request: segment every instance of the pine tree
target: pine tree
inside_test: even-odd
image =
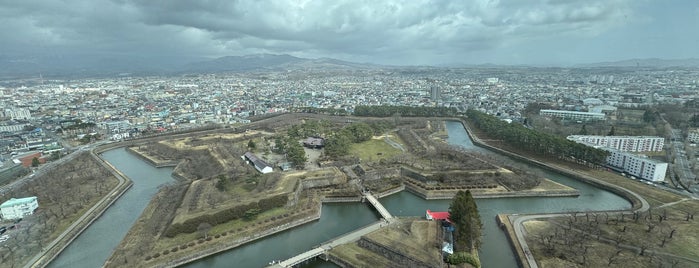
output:
[[[474,200],[470,191],[459,191],[454,198],[449,208],[450,216],[450,220],[455,224],[455,237],[454,246],[456,251],[465,251],[478,250],[481,245],[481,234],[482,224],[475,200]]]

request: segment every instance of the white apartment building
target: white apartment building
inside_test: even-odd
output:
[[[12,124],[8,125],[0,125],[0,132],[18,132],[23,130],[25,126],[29,125],[27,124]]]
[[[549,110],[543,109],[538,113],[543,116],[548,116],[562,118],[572,120],[584,121],[599,120],[605,120],[605,114],[603,113],[582,112],[562,110]]]
[[[612,149],[604,149],[610,152],[610,154],[607,158],[607,164],[624,170],[627,173],[638,178],[656,182],[664,181],[666,172],[668,167],[668,163],[662,163],[646,157],[644,156],[624,152]]]
[[[15,219],[19,219],[29,215],[33,214],[34,210],[38,208],[37,196],[31,196],[33,197],[19,198],[20,199],[13,198],[0,204],[0,211],[2,218],[10,220]]]
[[[31,119],[31,115],[29,109],[19,108],[17,109],[5,109],[4,112],[4,117],[9,117],[14,120],[26,120]]]
[[[654,151],[658,152],[663,151],[664,143],[664,138],[655,136],[605,136],[583,135],[572,135],[567,137],[567,139],[573,141],[595,147],[599,146],[602,147],[614,149],[627,152],[647,152]]]
[[[688,141],[694,143],[699,143],[699,128],[695,128],[689,130],[687,138]]]

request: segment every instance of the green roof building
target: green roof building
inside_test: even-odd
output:
[[[11,220],[14,219],[19,219],[32,214],[38,207],[37,196],[31,196],[33,197],[19,198],[12,198],[6,201],[0,205],[0,213],[3,219]]]

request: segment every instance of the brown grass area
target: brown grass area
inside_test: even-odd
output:
[[[425,263],[441,263],[440,244],[438,243],[437,230],[437,222],[433,221],[410,219],[401,219],[398,223],[385,227],[366,235],[369,239],[403,254],[409,256]],[[358,246],[356,242],[349,244],[334,248],[330,253],[349,262],[357,267],[394,267],[389,260],[378,254]]]
[[[330,252],[330,254],[342,260],[343,260],[356,267],[401,267],[394,264],[389,260],[382,256],[374,252],[368,250],[357,245],[357,243],[351,243],[349,244],[341,245],[332,249]]]
[[[576,220],[571,224],[572,218],[568,217],[556,218],[545,221],[531,221],[524,223],[527,231],[527,240],[541,267],[593,267],[608,266],[610,261],[614,267],[695,267],[699,264],[699,252],[695,249],[699,241],[699,225],[692,219],[687,220],[687,212],[694,213],[699,212],[699,200],[687,200],[670,206],[652,209],[648,212],[639,214],[638,220],[634,219],[633,215],[603,214],[589,217],[579,214]],[[553,235],[557,240],[578,241],[583,233],[589,235],[582,238],[582,244],[588,246],[589,253],[585,254],[581,251],[567,250],[565,244],[556,245],[557,250],[547,250],[542,237]],[[617,247],[617,242],[635,249]],[[570,226],[579,231],[563,231]],[[644,255],[639,255],[642,247],[647,251]],[[581,255],[587,255],[587,259],[583,264]],[[596,239],[593,235],[599,234],[603,239]],[[687,261],[682,258],[692,259],[696,262]]]
[[[571,187],[556,182],[548,179],[542,179],[539,185],[531,189],[530,191],[542,192],[551,191],[574,191],[575,189]]]
[[[181,222],[205,214],[212,214],[231,207],[257,201],[263,198],[279,194],[290,193],[296,184],[298,179],[296,176],[285,174],[266,190],[261,191],[257,191],[254,184],[252,190],[248,185],[251,183],[244,180],[239,180],[232,182],[224,192],[216,188],[216,180],[198,180],[191,182],[189,189],[184,197],[180,207],[177,208],[176,216],[173,222]],[[260,178],[256,183],[263,183]],[[261,175],[262,178],[267,175]]]

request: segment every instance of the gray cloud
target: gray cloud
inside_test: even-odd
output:
[[[218,56],[265,52],[314,57],[335,57],[392,63],[436,63],[456,56],[505,48],[564,37],[593,37],[629,23],[628,17],[635,12],[631,0],[546,1],[542,0],[523,1],[517,0],[429,1],[425,0],[403,1],[344,0],[328,1],[310,0],[288,1],[219,0],[203,1],[166,0],[158,1],[103,0],[69,1],[3,1],[0,5],[0,53],[71,53],[86,52],[134,55],[156,54],[163,55]]]

